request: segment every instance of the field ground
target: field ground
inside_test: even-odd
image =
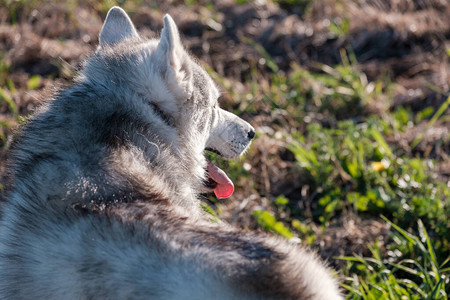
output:
[[[350,299],[446,299],[449,292],[450,214],[450,3],[445,0],[298,0],[140,1],[111,1],[74,0],[63,3],[39,0],[0,0],[0,174],[3,170],[14,128],[57,88],[69,84],[80,64],[97,45],[97,37],[107,10],[113,5],[120,5],[128,12],[143,36],[158,36],[162,26],[162,17],[168,11],[179,25],[186,46],[199,58],[223,90],[222,106],[240,115],[257,128],[257,138],[245,157],[236,161],[226,161],[213,157],[235,182],[236,192],[230,200],[220,201],[205,195],[205,209],[231,223],[251,229],[267,230],[313,247],[336,268]]]

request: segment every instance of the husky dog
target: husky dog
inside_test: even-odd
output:
[[[160,39],[145,40],[140,37],[126,13],[116,6],[109,11],[100,34],[98,49],[86,62],[83,70],[71,88],[56,95],[24,126],[16,139],[12,150],[6,203],[2,207],[0,226],[0,299],[341,299],[336,283],[316,256],[308,251],[279,238],[237,229],[225,224],[210,222],[201,212],[198,193],[212,191],[221,199],[233,194],[233,184],[224,172],[204,158],[205,150],[214,151],[226,158],[235,158],[244,153],[255,134],[254,129],[245,121],[217,106],[219,92],[209,76],[183,49],[176,24],[168,14],[164,19],[164,26]]]

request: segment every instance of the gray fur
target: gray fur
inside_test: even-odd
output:
[[[71,88],[56,95],[22,129],[13,146],[7,202],[3,205],[0,224],[0,299],[341,299],[335,282],[314,254],[284,240],[266,234],[249,232],[207,221],[200,211],[198,193],[209,190],[205,187],[207,162],[204,156],[205,149],[212,149],[227,158],[234,158],[245,152],[253,135],[253,128],[240,118],[219,108],[217,104],[219,93],[210,77],[184,50],[175,24],[170,16],[166,16],[161,39],[145,41],[139,37],[126,13],[117,7],[111,9],[100,34],[100,46],[86,63],[84,69]]]

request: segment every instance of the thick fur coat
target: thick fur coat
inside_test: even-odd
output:
[[[204,150],[214,151],[227,158],[237,157],[245,151],[255,134],[253,128],[245,121],[217,106],[219,92],[209,76],[184,50],[174,21],[167,14],[160,39],[144,40],[138,34],[129,18],[122,9],[115,7],[109,11],[100,35],[98,49],[88,60],[72,87],[58,94],[38,111],[22,128],[12,147],[6,203],[2,207],[0,226],[0,299],[341,299],[336,283],[322,263],[312,253],[285,240],[268,235],[240,230],[224,224],[210,222],[201,213],[198,196],[200,192],[214,191],[218,197],[228,197],[233,191],[232,183],[223,171],[205,159]]]

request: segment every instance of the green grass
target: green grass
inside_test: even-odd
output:
[[[343,64],[335,66],[316,65],[316,71],[310,71],[294,64],[288,74],[282,73],[262,47],[248,40],[243,40],[260,52],[272,74],[269,79],[257,76],[256,67],[248,78],[247,92],[240,95],[234,94],[230,87],[229,92],[242,103],[235,112],[247,111],[256,115],[260,111],[272,111],[274,130],[282,132],[288,149],[295,157],[297,168],[292,171],[302,175],[311,192],[311,211],[307,214],[283,195],[272,197],[272,208],[268,210],[256,210],[253,216],[258,226],[287,238],[298,236],[308,245],[317,238],[310,224],[317,223],[324,229],[335,219],[350,211],[362,218],[383,219],[391,225],[391,238],[382,250],[377,242],[369,246],[373,257],[341,257],[347,264],[341,272],[346,281],[342,285],[348,292],[347,299],[446,299],[449,292],[449,261],[450,242],[448,234],[450,230],[450,187],[432,176],[436,162],[430,155],[413,155],[392,144],[388,143],[386,137],[404,132],[410,127],[426,121],[426,129],[441,121],[448,120],[449,98],[436,109],[429,107],[415,114],[407,107],[398,107],[393,112],[387,109],[392,101],[393,84],[386,80],[369,82],[365,74],[359,71],[356,59],[345,51],[341,52]],[[373,105],[381,103],[385,109],[380,113],[374,113]],[[413,143],[413,148],[424,138],[422,133]],[[439,147],[446,139],[433,146]],[[297,124],[293,129],[289,124]]]
[[[8,74],[10,73],[10,65],[3,60],[4,55],[0,52],[0,105],[3,102],[7,104],[8,109],[12,116],[17,119],[18,115],[18,110],[16,105],[13,99],[13,97],[17,92],[13,81],[8,78]],[[7,141],[9,130],[12,126],[9,121],[0,120],[0,152],[7,143]],[[2,189],[0,185],[0,190]]]
[[[376,216],[381,213],[388,215],[404,226],[412,226],[411,222],[418,218],[426,218],[427,224],[438,234],[444,236],[448,229],[448,224],[445,213],[449,208],[449,202],[444,200],[450,198],[450,189],[443,183],[435,182],[430,175],[434,165],[433,160],[429,159],[411,158],[403,155],[396,155],[384,138],[382,133],[393,129],[390,125],[386,124],[377,117],[372,116],[363,123],[357,124],[349,120],[337,122],[337,128],[325,128],[319,124],[315,123],[308,126],[306,136],[300,135],[290,144],[289,148],[295,155],[299,168],[306,170],[311,179],[314,189],[321,189],[315,198],[318,202],[313,213],[321,223],[327,222],[344,208],[352,209],[356,212]]]
[[[342,257],[338,258],[348,262],[345,272],[348,276],[342,286],[349,291],[348,299],[447,299],[448,293],[444,287],[449,284],[450,256],[440,262],[436,256],[434,246],[422,221],[418,220],[417,225],[418,235],[412,234],[402,229],[392,222],[383,217],[396,231],[393,235],[393,243],[389,245],[388,255],[383,255],[379,244],[375,243],[370,249],[373,257],[361,257],[356,255],[352,257]]]
[[[8,78],[8,75],[10,71],[10,64],[3,60],[3,54],[0,54],[1,61],[0,64],[0,102],[6,102],[10,111],[15,115],[17,115],[17,108],[12,98],[12,95],[17,93],[16,89],[14,85],[13,81]]]
[[[391,238],[382,244],[375,241],[369,245],[371,256],[365,257],[356,255],[337,258],[346,263],[340,273],[344,281],[342,286],[348,291],[347,299],[447,299],[449,291],[450,213],[450,186],[432,176],[437,163],[436,158],[426,153],[412,154],[389,142],[387,137],[402,133],[412,126],[425,123],[426,130],[440,122],[450,120],[449,112],[450,98],[447,91],[440,92],[445,100],[438,108],[428,107],[414,113],[410,107],[398,107],[390,112],[394,84],[384,77],[370,83],[364,73],[360,71],[355,57],[350,50],[341,50],[341,64],[334,66],[316,64],[312,70],[294,64],[288,73],[282,72],[264,48],[250,40],[242,38],[242,42],[252,45],[261,55],[267,72],[262,75],[255,63],[246,80],[246,90],[238,94],[233,88],[232,80],[221,77],[208,68],[214,79],[226,89],[234,102],[228,104],[239,114],[258,115],[265,111],[272,120],[273,137],[284,143],[296,166],[289,171],[302,178],[309,191],[310,207],[308,212],[300,210],[293,199],[286,195],[262,195],[269,198],[271,207],[259,208],[250,214],[257,226],[287,238],[298,237],[307,245],[318,239],[316,227],[324,228],[349,212],[359,217],[385,221],[391,225]],[[226,170],[238,189],[247,189],[257,193],[244,159],[226,161],[212,154],[210,158]],[[2,60],[0,67],[0,102],[6,102],[9,111],[17,120],[19,112],[13,100],[17,92],[13,82],[8,77],[10,66]],[[9,22],[14,24],[35,6],[46,1],[40,0],[20,1],[0,0],[0,5],[10,8]],[[120,5],[132,13],[138,10],[140,1],[120,1],[107,0],[88,3],[104,15],[112,5]],[[349,18],[331,19],[328,30],[337,37],[348,34]],[[313,0],[273,0],[287,9],[307,11]],[[220,216],[220,202],[203,206],[214,221]],[[5,144],[11,123],[0,122],[0,147]],[[32,76],[27,83],[28,89],[38,89],[42,83],[42,77]],[[424,140],[425,134],[423,130],[410,145],[414,149]],[[62,63],[60,69],[69,77],[73,76],[69,68]],[[184,1],[190,6],[198,5],[198,1]],[[438,147],[447,140],[443,139],[431,147]],[[74,0],[70,7],[76,7]],[[251,148],[249,158],[253,155]]]

